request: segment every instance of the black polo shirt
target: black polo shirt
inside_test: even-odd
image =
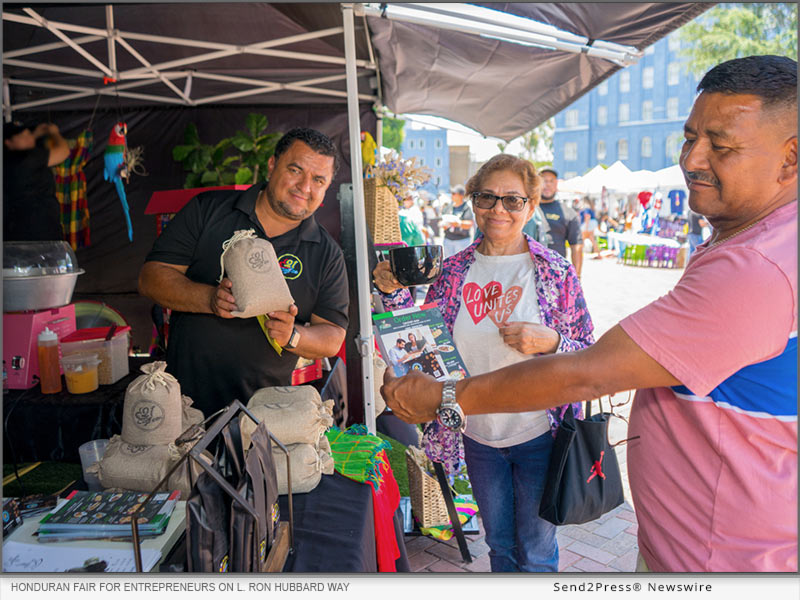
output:
[[[256,200],[263,186],[255,185],[244,191],[229,190],[205,192],[192,199],[174,218],[156,241],[146,260],[187,266],[186,275],[193,281],[216,286],[220,273],[220,258],[223,243],[237,230],[253,228],[257,235],[273,244],[289,288],[298,308],[297,326],[310,322],[312,313],[347,329],[349,296],[345,263],[341,249],[312,216],[301,222],[299,226],[280,236],[269,238],[263,230],[255,213]],[[238,398],[245,404],[256,389],[267,386],[288,385],[298,357],[285,349],[280,357],[269,344],[256,319],[224,319],[214,315],[172,311],[167,352],[168,371],[177,377],[183,393],[191,397],[195,406],[208,415]]]

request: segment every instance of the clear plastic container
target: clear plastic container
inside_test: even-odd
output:
[[[62,356],[61,363],[63,367],[68,392],[74,394],[81,394],[91,392],[99,388],[98,375],[98,367],[100,360],[95,352],[81,352]]]
[[[98,379],[101,386],[115,383],[124,377],[129,373],[128,351],[129,345],[130,326],[116,327],[111,340],[104,340],[109,331],[109,327],[87,328],[77,330],[61,340],[62,354],[70,354],[80,352],[92,352],[97,354],[101,362],[98,368]]]
[[[22,242],[3,242],[3,277],[26,277],[65,274],[83,272],[78,266],[75,253],[66,241],[24,241]]]

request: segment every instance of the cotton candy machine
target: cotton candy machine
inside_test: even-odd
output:
[[[76,257],[69,244],[63,241],[40,241],[36,242],[4,242],[3,263],[3,312],[40,310],[64,306],[70,304],[77,277],[85,271],[78,268]]]
[[[46,327],[55,332],[60,340],[76,330],[75,308],[71,301],[77,278],[84,271],[78,268],[76,257],[70,246],[64,241],[39,241],[35,242],[5,242],[3,248],[3,356],[4,386],[13,389],[26,389],[34,386],[38,381],[37,335]]]

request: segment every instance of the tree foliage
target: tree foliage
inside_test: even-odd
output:
[[[733,4],[719,4],[697,19],[681,28],[678,34],[682,43],[681,56],[686,59],[686,69],[699,77],[716,65],[727,60],[753,55],[775,54],[797,59],[797,5],[793,3],[745,3]]]
[[[549,165],[552,158],[553,137],[555,130],[555,121],[551,118],[528,132],[522,135],[519,139],[523,149],[517,153],[519,157],[530,161],[535,164],[539,163]],[[506,152],[510,144],[500,141],[497,145],[500,152]]]
[[[405,121],[402,119],[392,118],[384,115],[382,122],[383,122],[383,132],[382,145],[387,148],[393,149],[399,152],[404,138],[404,129]]]

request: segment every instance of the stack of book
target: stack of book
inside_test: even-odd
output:
[[[44,517],[39,523],[36,536],[40,542],[86,539],[115,539],[132,537],[131,520],[133,515],[141,506],[149,494],[134,492],[98,492],[74,491],[67,498],[65,503]],[[171,515],[180,496],[179,490],[173,492],[156,494],[146,506],[137,514],[138,534],[143,537],[161,535],[166,529]]]

